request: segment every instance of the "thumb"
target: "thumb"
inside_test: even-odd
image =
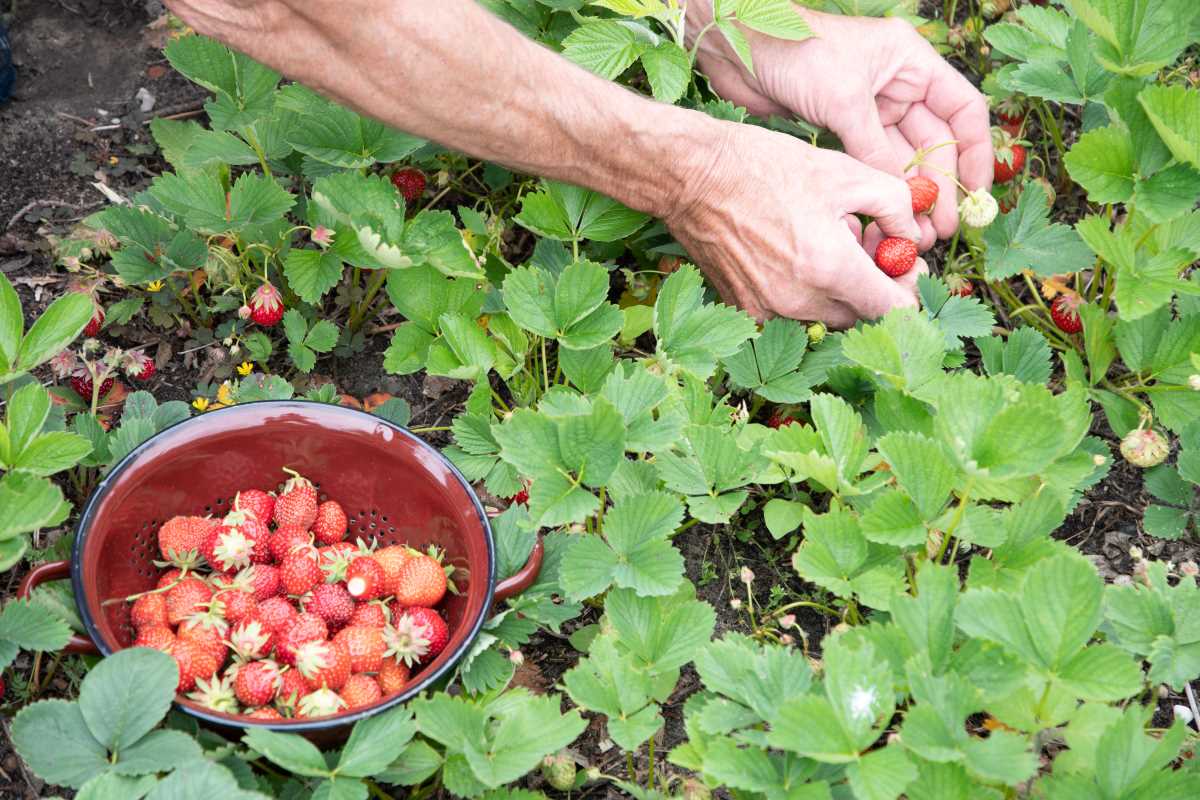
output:
[[[849,113],[840,115],[841,122],[829,126],[841,141],[846,153],[873,168],[895,176],[902,176],[902,166],[886,133],[873,99],[866,92],[856,96]]]
[[[904,180],[884,173],[847,158],[850,163],[846,171],[844,191],[842,195],[844,202],[843,212],[864,214],[873,217],[884,236],[906,238],[918,243],[922,236],[921,229],[912,211],[912,202],[910,189]]]

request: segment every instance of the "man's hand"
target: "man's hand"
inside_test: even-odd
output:
[[[871,168],[841,152],[816,148],[790,136],[753,126],[720,123],[708,155],[696,159],[695,177],[686,182],[676,209],[665,217],[669,230],[703,269],[723,297],[760,319],[773,316],[822,321],[841,329],[861,318],[875,319],[894,307],[915,305],[915,285],[918,274],[927,271],[924,262],[897,280],[884,275],[863,247],[856,212],[873,217],[884,235],[916,239],[920,232],[911,212],[911,196],[904,180]]]
[[[938,148],[927,155],[924,166],[912,172],[932,178],[939,186],[939,200],[930,218],[921,218],[923,250],[936,239],[951,236],[958,226],[956,176],[968,190],[990,186],[994,161],[985,98],[904,20],[832,16],[800,9],[816,36],[800,42],[784,41],[747,31],[756,75],[750,75],[715,28],[702,37],[697,62],[719,94],[759,115],[796,116],[837,133],[848,154],[879,170],[900,176],[917,149]],[[690,0],[687,11],[689,31],[694,34],[711,19],[711,0]],[[864,240],[870,252],[882,236],[871,225]]]

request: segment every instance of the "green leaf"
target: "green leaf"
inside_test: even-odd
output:
[[[605,196],[573,185],[552,181],[543,181],[541,190],[523,196],[521,212],[513,219],[520,225],[542,236],[563,241],[586,239],[601,242],[617,241],[631,235],[645,225],[649,219],[647,215],[636,212]]]
[[[139,800],[152,790],[159,781],[156,775],[146,775],[139,777],[127,777],[110,771],[96,776],[83,785],[75,796],[77,800]]]
[[[762,721],[773,717],[780,703],[807,694],[812,681],[811,670],[802,653],[784,646],[759,644],[741,634],[727,633],[722,639],[710,642],[695,655],[695,666],[703,680],[705,687],[728,697],[750,710]]]
[[[731,357],[747,340],[757,336],[757,326],[748,315],[731,307],[704,303],[702,277],[694,267],[684,266],[669,276],[660,287],[654,313],[654,331],[657,341],[657,354],[698,378],[707,379],[715,371],[717,359]]]
[[[212,39],[200,36],[186,36],[170,41],[164,52],[174,68],[194,82],[216,93],[218,99],[205,105],[215,128],[231,129],[251,123],[271,110],[274,90],[280,79],[279,74],[243,55],[233,51]]]
[[[50,412],[50,395],[38,382],[30,382],[14,392],[8,402],[7,413],[7,444],[5,444],[4,434],[0,432],[0,463],[11,464],[18,460],[23,450],[31,443],[41,430]]]
[[[1200,134],[1197,130],[1197,125],[1200,121],[1200,91],[1179,85],[1151,85],[1142,90],[1137,98],[1157,133],[1175,158],[1200,170]]]
[[[1134,203],[1139,211],[1151,220],[1158,223],[1164,223],[1181,216],[1193,209],[1196,195],[1200,195],[1200,172],[1185,164],[1175,164],[1139,182],[1135,188]]]
[[[638,669],[632,659],[619,653],[610,636],[599,636],[592,643],[588,657],[563,675],[563,683],[573,701],[581,707],[606,715],[610,735],[618,746],[627,751],[636,751],[662,724],[657,704],[650,702],[651,684],[646,675]]]
[[[114,772],[122,775],[135,776],[162,773],[204,757],[199,743],[188,734],[177,730],[152,730],[127,748],[118,752],[119,759],[113,767]]]
[[[614,20],[590,20],[578,26],[563,41],[563,56],[608,80],[614,80],[651,47],[643,35],[639,35],[637,26]]]
[[[987,280],[992,281],[1014,276],[1026,268],[1045,276],[1078,271],[1090,267],[1094,261],[1094,256],[1075,231],[1066,225],[1049,222],[1048,196],[1039,191],[1023,191],[1014,210],[997,218],[983,233],[987,247],[986,262]]]
[[[258,792],[242,790],[231,772],[223,766],[207,759],[201,759],[189,763],[177,769],[160,782],[148,796],[148,800],[211,800],[216,797],[225,800],[267,800],[267,796]]]
[[[772,498],[763,507],[764,522],[771,535],[777,540],[798,528],[802,519],[803,510],[806,506],[801,502],[780,498]]]
[[[599,594],[612,585],[633,589],[641,596],[672,595],[683,579],[683,558],[668,540],[683,519],[683,508],[677,497],[664,493],[654,493],[625,499],[618,503],[604,517],[603,540],[598,536],[581,536],[565,556],[560,571],[560,585],[571,599],[580,600]]]
[[[672,41],[662,41],[655,48],[643,51],[641,58],[654,98],[660,102],[673,104],[682,97],[691,80],[692,73],[690,59],[686,51]]]
[[[565,268],[559,277],[537,267],[522,267],[511,271],[502,284],[511,319],[523,328],[546,338],[556,338],[566,348],[577,350],[590,350],[606,343],[621,329],[622,317],[619,308],[607,301],[608,273],[601,265],[587,261],[576,261]]]
[[[958,477],[952,465],[936,442],[917,433],[891,432],[880,438],[876,446],[888,462],[900,486],[912,499],[925,521],[932,521],[941,512]]]
[[[799,41],[812,37],[814,33],[803,18],[798,13],[791,0],[738,0],[735,9],[736,19],[747,27],[775,38],[793,41]]]
[[[693,660],[711,638],[715,622],[715,612],[707,603],[695,599],[693,586],[685,581],[677,593],[669,597],[639,597],[630,589],[613,589],[606,598],[605,614],[617,633],[617,641],[639,659],[650,674],[666,674]]]
[[[91,452],[92,446],[87,439],[66,431],[53,431],[39,436],[26,446],[10,468],[15,472],[25,472],[37,475],[47,476],[66,469],[74,465]]]
[[[919,396],[923,388],[942,375],[942,364],[945,353],[945,336],[920,312],[913,309],[896,309],[891,311],[878,323],[847,332],[842,340],[842,352],[850,360],[868,369],[888,385]]]
[[[213,234],[241,231],[252,226],[262,226],[279,220],[295,203],[294,197],[275,182],[267,177],[249,173],[241,175],[227,194],[216,175],[199,173],[183,176],[167,172],[156,179],[148,191],[158,201],[192,228],[203,233]]]
[[[795,321],[778,318],[765,322],[760,337],[746,341],[738,352],[722,361],[734,385],[752,391],[771,402],[780,403],[799,403],[809,398],[811,385],[809,376],[797,371],[807,348],[808,338],[805,326]]]
[[[1086,190],[1091,201],[1097,203],[1127,203],[1133,194],[1135,172],[1133,144],[1128,130],[1121,126],[1110,125],[1102,128],[1095,128],[1084,133],[1065,156],[1064,161],[1073,179]]]
[[[1097,644],[1085,648],[1064,664],[1058,674],[1060,680],[1075,696],[1086,700],[1116,702],[1132,696],[1141,691],[1143,686],[1143,676],[1139,665],[1127,654],[1110,644]]]
[[[1196,17],[1197,8],[1186,0],[1071,0],[1071,7],[1083,22],[1102,39],[1097,48],[1096,57],[1111,71],[1134,76],[1147,75],[1171,63],[1191,41],[1191,26]]]
[[[417,731],[412,712],[406,708],[397,708],[356,723],[349,739],[343,749],[335,773],[355,777],[366,777],[381,772],[400,756]]]
[[[19,371],[29,371],[48,360],[62,350],[81,333],[93,314],[93,304],[90,298],[82,293],[70,292],[54,301],[42,314],[24,336],[17,351],[14,367]]]
[[[12,742],[16,751],[35,774],[51,784],[79,788],[89,779],[105,771],[109,767],[108,752],[89,732],[77,703],[55,699],[37,702],[22,709],[12,720]]]
[[[178,668],[172,658],[163,652],[150,648],[136,647],[121,650],[104,659],[86,675],[80,686],[79,703],[80,712],[94,738],[110,750],[121,752],[143,737],[162,720],[172,703],[178,681]]]
[[[900,747],[890,746],[870,752],[857,761],[848,765],[846,769],[847,778],[856,798],[860,800],[896,800],[908,785],[918,777],[918,769]]]
[[[401,160],[415,151],[424,143],[421,139],[389,127],[378,121],[358,115],[352,111],[325,99],[299,84],[292,84],[279,91],[279,107],[296,112],[296,123],[288,132],[287,141],[298,151],[324,164],[348,170],[358,170],[379,163],[387,163]]]
[[[991,733],[987,739],[972,738],[965,743],[966,763],[971,771],[990,781],[1002,782],[1007,785],[1016,785],[1036,774],[1038,767],[1038,758],[1030,750],[1029,743],[1026,738],[1015,733],[999,730]]]
[[[314,777],[325,777],[332,773],[319,749],[302,736],[276,732],[263,728],[256,727],[248,730],[243,737],[243,742],[253,750],[261,754],[277,765],[299,775]]]
[[[318,785],[316,791],[312,795],[312,800],[367,800],[369,793],[367,786],[359,780],[346,780],[330,779],[322,782]]]
[[[335,286],[342,276],[343,263],[336,253],[327,250],[295,249],[290,249],[285,259],[284,272],[290,286],[303,301],[314,305],[319,303],[327,291]]]
[[[386,784],[395,785],[412,786],[422,782],[435,773],[442,765],[442,755],[422,739],[415,739],[410,742],[397,760],[386,769],[377,774],[378,780]]]
[[[1032,327],[1019,327],[1003,339],[996,337],[979,338],[974,340],[981,354],[985,370],[990,375],[1008,374],[1023,382],[1042,385],[1048,382],[1051,372],[1051,350],[1044,336]]]
[[[25,600],[10,600],[4,607],[0,615],[0,640],[11,642],[22,650],[56,651],[65,646],[71,635],[71,629],[63,620],[41,607],[31,604]]]
[[[49,526],[65,518],[71,506],[64,501],[61,489],[50,481],[43,478],[25,473],[9,473],[0,478],[0,506],[8,510],[0,520],[0,541]]]
[[[0,364],[5,370],[16,361],[23,330],[23,315],[20,299],[12,285],[4,274],[0,272]]]

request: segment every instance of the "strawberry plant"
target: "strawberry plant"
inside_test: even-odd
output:
[[[1186,701],[1200,672],[1197,569],[1189,551],[1200,515],[1200,313],[1196,48],[1200,10],[1189,0],[945,3],[926,21],[905,1],[803,4],[907,19],[976,78],[994,103],[995,187],[942,198],[931,177],[909,177],[914,215],[952,205],[964,224],[945,249],[925,253],[933,275],[914,275],[918,246],[887,237],[870,254],[883,272],[910,280],[921,304],[839,332],[805,320],[755,318],[720,301],[663,223],[595,191],[474,161],[344,108],[211,40],[187,34],[166,47],[171,66],[210,93],[205,122],[155,119],[149,128],[169,168],[126,205],[111,205],[55,243],[57,259],[82,289],[54,302],[26,334],[15,290],[0,280],[0,383],[11,385],[0,437],[0,567],[20,560],[29,533],[68,521],[63,481],[78,499],[139,443],[192,413],[158,381],[177,367],[129,341],[130,329],[177,336],[194,412],[270,398],[353,404],[435,440],[492,509],[498,579],[515,575],[542,539],[544,565],[530,587],[496,606],[455,668],[407,705],[360,721],[343,745],[325,751],[282,728],[221,737],[164,714],[177,687],[209,706],[269,721],[339,712],[399,691],[450,632],[434,607],[461,577],[434,557],[349,542],[347,514],[297,475],[275,496],[260,486],[230,518],[159,525],[162,557],[190,570],[129,606],[139,646],[99,662],[72,699],[35,702],[13,718],[13,743],[35,775],[90,796],[177,797],[183,785],[234,797],[536,797],[605,783],[633,797],[1061,798],[1200,796],[1195,729],[1167,718],[1159,700]],[[685,5],[673,0],[488,0],[489,10],[578,65],[655,99],[829,145],[833,139],[805,120],[761,119],[717,96],[695,64],[702,42],[719,39],[752,71],[748,32],[799,44],[814,33],[786,0],[718,1],[711,24],[689,35]],[[32,605],[9,602],[0,616],[0,657],[61,646],[64,593],[43,587]],[[358,400],[338,383],[357,370],[409,399]],[[78,354],[58,355],[81,331],[88,337]],[[213,651],[255,666],[213,666]],[[24,373],[64,383],[48,394]],[[1121,553],[1097,553],[1091,530]]]

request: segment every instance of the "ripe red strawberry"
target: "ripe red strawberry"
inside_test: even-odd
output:
[[[384,695],[389,696],[402,691],[408,683],[410,676],[410,668],[401,662],[389,657],[384,659],[376,677]]]
[[[275,498],[273,494],[257,489],[242,490],[235,495],[233,506],[235,510],[247,511],[253,514],[261,522],[265,525],[272,521]]]
[[[417,619],[406,612],[402,612],[394,618],[395,622],[384,627],[383,635],[386,647],[385,656],[401,662],[410,667],[415,664],[422,662],[431,651],[431,637],[435,632],[427,625],[419,623]]]
[[[375,559],[369,556],[359,556],[351,561],[346,572],[346,588],[351,597],[361,601],[374,599],[380,597],[384,578],[383,569]]]
[[[229,643],[238,659],[242,661],[247,661],[265,657],[271,652],[275,637],[273,632],[257,612],[250,615],[232,626],[229,633]]]
[[[143,595],[135,600],[131,608],[130,617],[131,624],[139,631],[144,628],[154,626],[165,626],[169,624],[165,593],[158,592]]]
[[[381,602],[359,603],[347,626],[364,626],[382,627],[387,624],[389,618],[387,609],[385,604]]]
[[[426,186],[426,177],[422,171],[411,167],[406,167],[396,171],[391,177],[391,182],[404,198],[406,204],[410,205],[417,201],[424,193]]]
[[[351,673],[350,655],[345,642],[313,640],[301,644],[295,653],[295,666],[308,682],[311,689],[327,688],[335,690],[342,688]]]
[[[962,297],[969,297],[973,294],[974,288],[970,280],[962,275],[957,273],[948,273],[943,277],[952,295],[956,295]]]
[[[279,666],[275,662],[268,660],[251,662],[241,665],[237,671],[235,686],[237,699],[246,706],[263,706],[274,701],[282,684],[282,679]]]
[[[171,653],[177,638],[170,628],[165,625],[150,625],[140,629],[136,638],[133,643],[133,647],[148,647],[161,650],[164,652]]]
[[[290,552],[298,547],[308,547],[312,545],[312,536],[304,529],[298,526],[281,526],[270,536],[269,545],[273,559],[278,563],[282,563]]]
[[[319,562],[324,573],[326,582],[333,582],[345,580],[349,564],[359,553],[358,549],[348,542],[345,541],[323,546],[318,548]]]
[[[767,426],[773,429],[778,429],[793,424],[798,423],[796,419],[790,416],[781,414],[777,411],[771,414],[766,423]]]
[[[151,379],[156,371],[156,366],[154,360],[142,353],[134,351],[127,354],[125,364],[125,373],[135,380],[145,382]]]
[[[346,704],[339,694],[331,689],[318,689],[300,698],[296,708],[298,716],[306,718],[314,718],[335,715],[346,709]]]
[[[240,587],[236,586],[231,588],[224,589],[216,593],[214,599],[222,604],[224,619],[231,624],[235,624],[245,619],[256,612],[258,604],[252,593]]]
[[[177,625],[193,614],[205,612],[207,603],[211,600],[213,593],[212,589],[201,579],[194,577],[188,577],[179,582],[176,586],[166,592],[166,603],[168,620],[171,625]]]
[[[999,129],[993,129],[993,144],[995,153],[994,170],[994,182],[1003,183],[1010,181],[1018,174],[1022,172],[1026,158],[1025,145],[1006,132]]]
[[[306,613],[301,613],[285,628],[277,636],[275,649],[277,659],[286,664],[293,664],[298,648],[309,641],[323,641],[327,639],[329,631],[325,621],[314,614]]]
[[[71,388],[89,405],[93,400],[94,380],[90,373],[85,370],[70,377]],[[112,390],[115,380],[111,377],[106,377],[102,380],[96,399],[103,399]]]
[[[307,531],[313,524],[317,516],[317,494],[314,486],[309,480],[289,470],[293,476],[285,484],[283,490],[277,498],[273,511],[274,521],[278,527],[297,526]]]
[[[269,544],[270,530],[251,513],[243,511],[230,511],[206,541],[202,551],[204,558],[215,571],[234,573],[249,566],[251,562],[262,563],[269,561],[271,557]]]
[[[522,487],[517,493],[508,498],[509,505],[518,504],[527,506],[529,501],[529,494],[528,487]]]
[[[283,670],[280,688],[277,695],[277,704],[286,709],[294,712],[301,698],[305,697],[310,692],[308,682],[300,672],[293,668]]]
[[[173,585],[183,577],[183,570],[176,568],[172,568],[164,572],[160,575],[155,588],[158,589],[164,589]]]
[[[180,675],[176,693],[184,693],[195,687],[197,679],[208,679],[219,669],[220,663],[214,654],[202,644],[196,642],[177,639],[171,653],[177,664]]]
[[[875,255],[875,263],[887,275],[894,278],[904,275],[914,266],[918,253],[917,245],[910,240],[897,237],[890,237],[882,240],[877,247]]]
[[[347,680],[342,688],[340,695],[345,702],[349,710],[364,708],[372,705],[382,699],[383,694],[379,683],[371,676],[363,674],[353,674]]]
[[[91,338],[98,336],[106,316],[104,309],[99,303],[95,303],[93,315],[85,326],[82,332],[84,337]]]
[[[283,298],[278,289],[269,282],[265,282],[255,290],[248,303],[250,310],[250,319],[257,324],[264,327],[271,327],[279,323],[283,316],[284,310]]]
[[[1002,129],[1012,136],[1019,136],[1023,128],[1028,112],[1023,103],[1016,98],[1010,97],[999,102],[995,109],[996,117]]]
[[[164,560],[182,567],[193,566],[198,563],[202,549],[213,532],[220,524],[216,521],[205,517],[189,516],[176,516],[166,521],[160,528],[158,534],[159,550]]]
[[[912,210],[914,214],[926,214],[932,209],[938,197],[939,190],[937,184],[930,178],[923,176],[916,176],[907,179],[912,199]]]
[[[407,608],[405,613],[415,624],[419,628],[424,628],[423,638],[428,640],[428,651],[422,659],[423,663],[432,660],[444,649],[449,639],[448,625],[435,609],[421,607]]]
[[[1075,294],[1059,294],[1051,304],[1050,313],[1053,322],[1059,329],[1068,334],[1079,333],[1083,328],[1082,320],[1078,312],[1078,308],[1082,300]]]
[[[417,554],[404,564],[400,571],[395,592],[396,600],[404,606],[434,607],[443,597],[447,588],[446,574],[441,564],[433,558],[424,554]]]
[[[383,579],[380,591],[382,596],[394,595],[401,568],[413,556],[414,552],[403,545],[392,545],[375,550],[371,556],[381,567],[383,574]]]
[[[347,517],[340,504],[332,500],[320,504],[317,508],[315,521],[311,524],[316,541],[327,545],[342,541],[345,537],[347,530]]]
[[[205,612],[192,615],[179,626],[177,633],[177,640],[194,642],[206,648],[217,658],[219,663],[223,663],[228,652],[228,648],[225,639],[229,629],[228,623],[219,616],[219,609],[215,605]]]
[[[387,647],[384,640],[382,627],[353,625],[346,627],[334,636],[334,641],[345,643],[349,654],[352,672],[377,672],[380,668]]]
[[[253,564],[239,573],[235,580],[249,589],[256,601],[264,601],[279,594],[281,588],[280,569],[272,564]]]
[[[355,603],[342,583],[322,583],[314,587],[305,605],[305,612],[313,613],[325,620],[328,625],[335,628],[340,627],[349,621],[354,612]]]
[[[272,706],[266,706],[252,709],[245,712],[244,716],[254,719],[276,721],[285,719],[281,713],[277,709]]]
[[[299,613],[289,600],[281,595],[277,595],[259,603],[256,615],[267,627],[272,633],[279,635],[286,631],[298,617]]]
[[[319,565],[317,552],[315,548],[310,547],[306,549],[295,549],[285,557],[280,566],[280,578],[283,589],[289,595],[297,596],[305,594],[316,586],[323,583],[325,576]]]

